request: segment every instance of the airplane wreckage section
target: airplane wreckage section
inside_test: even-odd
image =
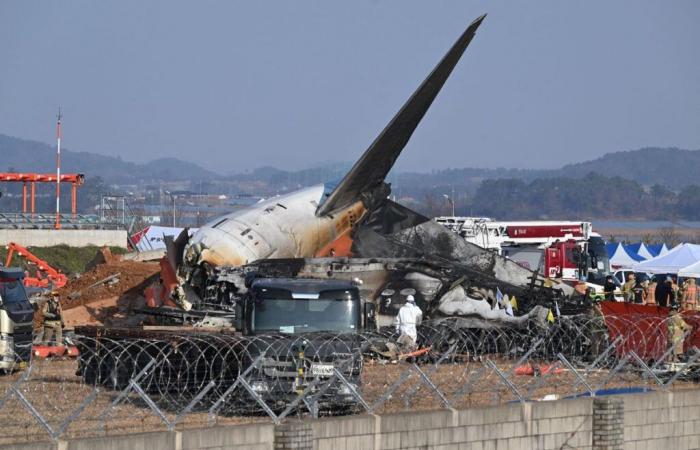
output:
[[[544,325],[549,311],[559,310],[561,314],[578,314],[588,310],[590,302],[568,285],[547,279],[497,254],[467,242],[435,222],[387,199],[358,223],[348,235],[343,236],[325,250],[328,256],[304,258],[273,258],[263,259],[241,266],[197,264],[193,265],[174,260],[180,284],[174,291],[174,297],[185,296],[177,302],[190,308],[192,314],[205,314],[212,323],[240,322],[240,307],[253,280],[257,278],[301,278],[325,280],[331,279],[356,281],[364,302],[373,303],[377,309],[377,325],[390,326],[408,294],[413,294],[426,319],[461,318],[460,325],[469,328],[521,328],[531,324]],[[175,255],[186,254],[187,235],[183,235],[168,246]],[[498,290],[507,298],[517,298],[517,307],[512,316],[497,298]]]
[[[545,278],[493,252],[471,244],[438,223],[389,199],[390,187],[385,178],[484,20],[484,15],[472,23],[340,182],[316,186],[270,199],[219,218],[198,229],[191,237],[186,229],[177,239],[166,239],[167,255],[161,262],[161,284],[158,298],[140,312],[158,317],[161,324],[196,325],[187,329],[171,328],[152,330],[84,329],[79,332],[88,337],[80,353],[104,355],[99,358],[81,358],[80,373],[89,382],[120,386],[128,380],[111,377],[112,373],[146,373],[140,345],[129,345],[147,338],[149,351],[161,347],[172,353],[166,369],[155,369],[154,378],[175,365],[182,368],[178,379],[191,380],[201,373],[216,373],[218,381],[235,377],[219,377],[221,367],[234,373],[258,373],[264,386],[284,386],[267,392],[275,402],[310,386],[302,375],[308,373],[317,378],[330,377],[335,367],[347,368],[349,382],[360,385],[362,361],[354,355],[374,354],[393,361],[412,353],[390,327],[401,307],[412,294],[430,324],[420,327],[413,343],[428,351],[447,342],[442,333],[453,336],[452,331],[474,330],[469,342],[479,342],[493,330],[515,336],[513,345],[496,340],[487,345],[489,351],[516,353],[527,340],[546,333],[551,310],[563,315],[593,312],[589,300],[567,284]],[[195,341],[214,351],[220,344],[228,348],[223,359],[216,355],[187,359],[198,351]],[[130,357],[113,360],[104,347],[129,348]],[[336,393],[330,403],[343,405],[343,393]],[[216,371],[201,370],[200,363],[215,364]],[[346,363],[336,360],[343,355],[351,357]],[[188,333],[196,333],[196,340],[186,340]],[[516,297],[517,309],[507,301]]]
[[[223,321],[235,319],[242,299],[246,296],[252,279],[278,277],[357,280],[360,285],[363,302],[376,305],[379,326],[390,324],[409,293],[413,293],[426,318],[461,317],[466,327],[521,327],[532,321],[543,323],[550,309],[573,315],[585,311],[590,304],[569,285],[548,279],[492,252],[465,241],[441,225],[389,199],[390,185],[384,180],[484,20],[482,15],[471,24],[340,182],[307,188],[268,200],[222,217],[202,227],[191,238],[185,233],[168,244],[168,260],[164,268],[171,300],[191,316]],[[517,298],[518,307],[512,316],[499,301],[498,291],[507,296]]]

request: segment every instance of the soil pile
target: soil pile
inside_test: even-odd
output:
[[[143,290],[157,278],[160,269],[158,262],[143,262],[111,260],[98,265],[78,278],[70,279],[66,285],[59,290],[62,306],[66,310],[91,303],[97,301],[115,297],[138,297],[143,295]],[[93,284],[119,273],[114,279],[92,286]]]

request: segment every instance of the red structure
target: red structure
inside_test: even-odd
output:
[[[24,247],[11,241],[7,247],[8,252],[5,263],[5,267],[11,267],[13,257],[15,253],[19,256],[23,257],[29,262],[36,265],[37,270],[34,277],[27,275],[24,279],[25,286],[45,288],[51,286],[54,288],[60,288],[66,285],[67,281],[66,275],[53,268],[45,261],[37,257]]]
[[[27,214],[27,183],[29,183],[30,191],[30,213],[35,214],[35,183],[57,183],[57,174],[23,173],[0,173],[0,181],[9,182],[22,182],[23,186],[22,195],[23,195],[22,206],[22,212]],[[77,187],[84,183],[84,174],[62,174],[60,177],[60,182],[71,183],[71,211],[73,215],[77,214]]]

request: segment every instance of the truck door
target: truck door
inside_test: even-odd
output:
[[[556,246],[553,246],[545,249],[545,276],[552,278],[561,278],[561,273],[562,260],[563,256],[560,248]]]

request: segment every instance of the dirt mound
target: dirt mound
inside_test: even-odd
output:
[[[143,294],[143,290],[157,277],[160,268],[157,262],[109,261],[98,265],[78,278],[70,279],[66,285],[59,290],[62,306],[66,310],[91,303],[100,300],[116,297],[122,299],[139,297]],[[95,286],[89,287],[98,282],[116,274],[120,274],[108,282],[99,284]]]

